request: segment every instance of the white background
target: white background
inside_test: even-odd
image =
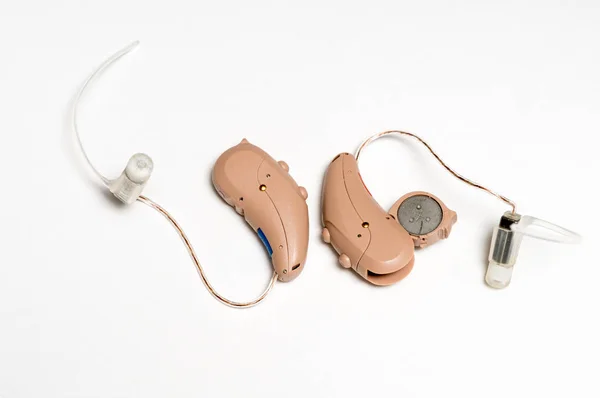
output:
[[[600,107],[600,4],[596,1],[481,2],[353,1],[13,1],[3,0],[0,6],[0,167],[2,179],[0,234],[0,398],[49,397],[430,397],[599,396],[599,326],[598,195]],[[378,141],[365,152],[361,167],[366,184],[385,209],[408,190],[431,190],[460,215],[450,239],[417,253],[415,269],[409,277],[393,287],[377,288],[337,265],[335,252],[320,241],[320,187],[327,164],[338,152],[353,151],[365,137],[386,129],[406,129],[422,136],[459,172],[516,200],[519,211],[556,222],[585,235],[582,246],[562,246],[528,239],[523,242],[512,285],[504,291],[491,290],[483,282],[491,230],[507,207],[499,201],[452,178],[414,141],[394,138]],[[215,194],[209,180],[211,166],[220,153],[244,137],[290,165],[292,176],[309,190],[311,241],[305,272],[290,284],[277,284],[265,303],[246,311],[223,307],[206,292],[178,236],[158,214],[139,203],[125,208],[104,194],[76,151],[69,125],[69,106],[83,79],[104,59],[136,38],[142,41],[140,48],[105,73],[82,105],[82,137],[92,159],[103,173],[116,177],[132,153],[143,150],[155,159],[155,172],[145,193],[171,211],[186,228],[213,283],[230,298],[246,300],[261,292],[271,272],[263,247],[238,215]]]

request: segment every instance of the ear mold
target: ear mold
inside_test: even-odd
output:
[[[227,150],[217,160],[212,171],[212,179],[215,189],[224,200],[238,212],[257,233],[271,257],[273,266],[280,281],[291,281],[301,273],[306,259],[309,236],[308,210],[306,202],[307,194],[306,189],[299,187],[288,172],[289,168],[284,161],[277,162],[263,150],[244,139],[237,145]]]
[[[361,178],[355,157],[347,153],[341,153],[331,163],[326,174],[323,188],[322,205],[323,240],[332,245],[339,255],[339,263],[346,268],[351,268],[368,281],[376,285],[390,285],[401,280],[409,274],[414,264],[414,244],[410,236],[391,215],[381,208],[368,191]]]

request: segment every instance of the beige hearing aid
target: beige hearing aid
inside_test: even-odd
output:
[[[271,257],[274,271],[267,286],[259,296],[252,300],[244,302],[231,300],[218,292],[211,284],[190,241],[182,227],[168,211],[150,198],[142,194],[154,168],[154,163],[148,155],[141,153],[133,154],[122,173],[116,178],[108,178],[95,167],[86,153],[80,135],[78,119],[78,111],[81,100],[90,84],[106,69],[138,46],[139,42],[136,41],[114,54],[105,61],[86,79],[75,97],[72,110],[72,127],[80,151],[87,164],[106,188],[125,204],[142,203],[155,210],[165,218],[181,238],[201,278],[211,295],[223,304],[237,308],[248,308],[260,303],[270,292],[276,280],[289,281],[297,277],[303,269],[308,247],[308,209],[305,201],[307,197],[306,189],[299,187],[288,173],[288,166],[284,161],[277,162],[263,150],[245,140],[224,152],[217,160],[212,171],[212,178],[215,189],[225,201],[236,209],[255,230]]]
[[[362,181],[355,158],[346,152],[337,156],[328,167],[323,188],[322,207],[322,219],[323,225],[322,236],[324,241],[331,244],[339,254],[339,263],[346,268],[351,268],[368,281],[376,285],[390,285],[404,278],[412,269],[414,262],[414,243],[406,230],[375,201]]]
[[[290,281],[297,277],[303,269],[308,247],[309,234],[308,211],[306,202],[307,192],[305,188],[299,187],[288,172],[289,168],[285,162],[275,160],[261,149],[244,139],[241,143],[225,151],[215,163],[212,174],[212,180],[216,190],[222,198],[240,214],[257,233],[271,257],[273,266],[280,281]]]
[[[503,288],[509,285],[522,237],[529,236],[554,242],[577,243],[581,238],[578,234],[538,218],[516,214],[516,204],[504,196],[468,179],[452,170],[433,150],[427,143],[415,134],[398,130],[390,130],[371,136],[360,145],[355,156],[345,153],[336,156],[329,166],[324,181],[322,200],[322,236],[324,241],[332,245],[339,255],[339,262],[344,267],[353,269],[368,281],[376,285],[388,285],[399,281],[409,274],[414,264],[414,248],[424,248],[448,237],[458,216],[435,196],[426,192],[412,192],[402,196],[386,213],[372,197],[361,178],[357,163],[362,149],[375,140],[388,135],[396,135],[412,137],[424,145],[442,166],[455,177],[465,183],[493,195],[511,207],[512,211],[506,213],[502,216],[499,226],[495,228],[491,244],[488,269],[485,279],[488,285],[495,288]]]

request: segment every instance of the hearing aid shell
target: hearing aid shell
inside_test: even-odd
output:
[[[335,157],[329,166],[325,177],[322,198],[322,238],[326,243],[330,243],[339,255],[339,263],[346,268],[351,268],[372,284],[384,286],[398,282],[409,274],[414,264],[414,244],[410,236],[374,199],[362,181],[355,158],[346,152]]]
[[[273,266],[280,281],[290,281],[297,277],[303,269],[307,254],[309,235],[308,209],[306,204],[307,194],[306,189],[298,185],[288,172],[289,168],[285,161],[278,162],[263,150],[244,139],[237,145],[227,150],[217,159],[212,172],[213,185],[220,196],[241,215],[257,233],[271,256]]]
[[[397,218],[398,211],[400,207],[407,199],[420,196],[431,198],[440,206],[442,217],[439,225],[430,232],[425,234],[409,234],[413,241],[415,247],[422,248],[432,245],[442,239],[447,239],[453,227],[457,220],[457,213],[450,209],[437,197],[430,193],[422,191],[415,191],[404,195],[396,201],[389,211],[389,214],[393,217]],[[401,223],[398,218],[398,223]]]

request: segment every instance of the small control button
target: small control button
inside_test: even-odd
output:
[[[327,228],[323,228],[322,233],[322,238],[325,243],[330,243],[331,241],[330,233],[329,232]]]
[[[273,252],[272,248],[266,236],[260,227],[257,231],[259,237],[267,250],[270,257],[271,256],[272,258]],[[286,273],[286,270],[284,270],[284,273]]]
[[[351,268],[351,263],[350,259],[347,255],[343,254],[342,253],[339,257],[339,262],[342,267],[347,268]]]
[[[304,187],[300,186],[299,189],[300,194],[304,200],[306,200],[308,196],[307,190]]]
[[[284,161],[279,161],[278,164],[287,172],[289,171],[289,167],[287,163]]]

